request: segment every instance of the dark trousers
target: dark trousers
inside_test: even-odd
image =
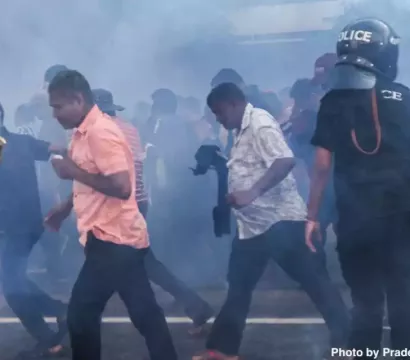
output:
[[[132,322],[145,339],[151,360],[176,360],[177,357],[163,312],[156,302],[155,297],[146,274],[144,264],[144,257],[147,250],[139,250],[129,247],[99,240],[93,234],[89,233],[85,250],[86,258],[77,280],[73,288],[68,311],[68,323],[71,340],[72,360],[99,360],[101,356],[101,350],[100,327],[102,314],[108,301],[116,291],[119,295],[127,309]]]
[[[184,310],[188,317],[192,319],[195,324],[201,325],[210,315],[211,309],[209,305],[202,299],[191,289],[173,275],[166,266],[156,258],[152,250],[149,249],[144,259],[145,265],[149,280],[150,280],[174,297],[178,302],[184,306]],[[146,218],[148,211],[148,202],[139,202],[138,205],[141,214]]]
[[[229,288],[227,298],[214,324],[207,342],[207,348],[220,351],[225,354],[234,356],[238,354],[251,302],[252,294],[271,257],[293,280],[297,281],[310,297],[322,315],[331,333],[331,342],[333,347],[343,347],[346,342],[349,324],[349,315],[341,297],[337,290],[332,284],[327,273],[323,271],[321,262],[317,255],[310,252],[304,242],[304,222],[283,221],[276,224],[263,234],[254,238],[243,240],[235,239],[233,243],[228,274]]]
[[[61,241],[60,234],[45,230],[39,242],[45,257],[45,264],[48,276],[53,280],[57,280],[63,277],[62,261],[63,261],[61,253]]]
[[[38,342],[40,346],[47,348],[58,345],[60,339],[57,339],[56,333],[50,329],[44,320],[45,316],[56,317],[64,315],[65,307],[63,303],[53,299],[37,287],[27,276],[27,265],[29,256],[39,237],[39,234],[7,234],[3,239],[1,259],[2,278],[4,295],[9,306],[20,320],[26,329]]]
[[[48,277],[53,280],[58,280],[63,277],[63,259],[61,251],[62,245],[62,241],[61,234],[45,229],[42,235],[39,240],[39,244],[41,248],[44,255],[44,263],[40,265],[47,267],[46,268]],[[58,203],[55,195],[49,190],[45,190],[41,192],[41,201],[43,212],[43,217],[45,217],[50,210]]]
[[[410,214],[406,213],[375,220],[354,232],[344,233],[342,226],[338,235],[338,249],[340,262],[344,278],[351,291],[353,306],[352,330],[350,335],[349,348],[364,349],[380,349],[382,337],[382,328],[386,297],[388,314],[391,330],[391,349],[410,349]]]

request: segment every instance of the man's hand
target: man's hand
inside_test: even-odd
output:
[[[58,154],[64,156],[68,155],[67,154],[67,148],[56,145],[50,144],[49,148],[49,152],[52,154]]]
[[[318,252],[317,251],[316,248],[313,243],[315,239],[321,241],[320,224],[316,221],[311,220],[307,220],[305,226],[305,243],[310,250],[314,253]]]
[[[45,227],[52,231],[58,232],[60,230],[61,226],[64,221],[70,214],[72,207],[72,202],[69,200],[59,205],[51,210],[47,215],[44,220],[44,223]]]
[[[226,198],[228,204],[235,208],[239,208],[244,207],[250,204],[258,197],[258,193],[254,190],[250,189],[251,190],[239,191],[238,191],[228,194]]]
[[[57,175],[60,179],[67,180],[73,180],[78,172],[79,168],[78,167],[70,158],[66,157],[62,158],[59,158],[55,157],[57,158],[52,158],[51,161],[53,167]]]

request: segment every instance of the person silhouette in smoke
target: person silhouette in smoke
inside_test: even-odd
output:
[[[338,215],[337,238],[337,247],[343,276],[351,291],[353,306],[351,331],[348,348],[364,352],[380,350],[383,331],[383,317],[386,299],[390,326],[391,348],[407,352],[410,347],[410,191],[410,89],[395,82],[398,71],[399,37],[388,23],[375,19],[360,19],[347,25],[340,34],[337,43],[338,62],[334,70],[334,77],[330,90],[321,101],[316,128],[312,140],[316,150],[310,193],[306,226],[306,245],[315,252],[314,240],[320,228],[319,208],[332,168]],[[395,359],[409,359],[408,354],[398,354]],[[355,358],[375,358],[367,355]]]
[[[35,128],[36,119],[31,107],[29,104],[22,104],[17,107],[15,112],[14,119],[14,124],[16,128],[16,133],[29,135],[37,139],[38,133],[38,129]]]
[[[334,53],[326,53],[316,59],[314,66],[314,75],[311,82],[314,86],[319,88],[323,95],[330,90],[331,83],[332,79],[332,72],[335,65],[337,61],[337,55]],[[316,90],[314,91],[318,93],[320,91]]]
[[[0,104],[0,136],[8,142],[3,146],[0,167],[0,230],[2,234],[1,265],[3,293],[7,303],[37,343],[33,350],[25,351],[19,355],[17,359],[40,359],[44,357],[62,355],[64,351],[61,342],[67,331],[66,320],[66,305],[60,301],[53,299],[41,290],[27,276],[27,268],[28,258],[43,232],[43,225],[35,162],[40,161],[47,162],[52,152],[58,153],[63,150],[53,146],[47,142],[35,139],[29,135],[12,133],[4,126],[4,110]],[[58,332],[53,331],[46,323],[43,317],[57,317]]]
[[[182,304],[188,317],[192,319],[194,326],[190,331],[192,335],[200,333],[203,327],[213,314],[212,308],[191,289],[178,279],[156,258],[151,248],[143,258],[149,279],[174,297],[178,303]],[[133,152],[136,175],[136,198],[140,212],[146,219],[148,214],[149,202],[148,195],[145,190],[143,179],[143,164],[144,156],[138,131],[133,125],[122,120],[117,117],[117,112],[126,109],[123,107],[115,104],[112,93],[104,89],[94,89],[93,92],[95,102],[102,112],[112,117],[123,132]]]
[[[29,102],[22,106],[31,113],[32,121],[29,128],[21,129],[34,133],[36,138],[66,148],[68,143],[68,138],[66,133],[55,121],[52,116],[52,112],[48,103],[46,90],[48,85],[57,74],[68,69],[65,65],[56,64],[47,68],[44,74],[43,81],[41,89],[32,96]],[[35,272],[45,270],[50,281],[54,283],[64,280],[67,276],[71,267],[72,259],[69,264],[65,262],[67,258],[63,249],[67,249],[68,237],[65,233],[57,234],[53,233],[46,229],[43,234],[39,242],[45,259],[45,264],[34,264],[41,265],[39,269],[35,268],[29,269]],[[38,183],[39,187],[42,210],[51,208],[61,201],[61,196],[67,196],[71,191],[71,184],[64,184],[55,174],[50,164],[37,163]]]
[[[294,106],[290,120],[292,124],[292,131],[288,141],[295,155],[301,162],[302,171],[296,171],[294,176],[297,176],[299,191],[305,201],[307,201],[311,174],[314,166],[315,148],[311,143],[311,139],[314,133],[316,127],[318,111],[322,94],[322,90],[316,86],[314,82],[310,79],[300,79],[296,81],[291,90],[291,96],[294,100]],[[324,247],[326,243],[327,231],[328,227],[333,223],[333,229],[336,230],[337,216],[333,186],[330,182],[323,196],[319,217],[321,226],[321,246]],[[319,253],[324,265],[323,269],[327,272],[326,265],[326,254],[324,250]]]
[[[152,95],[153,100],[150,119],[147,124],[147,130],[145,134],[146,151],[145,170],[147,179],[146,184],[149,188],[151,204],[150,211],[150,223],[154,224],[150,230],[152,235],[154,252],[172,271],[176,272],[184,267],[189,267],[189,262],[193,260],[195,256],[202,256],[198,241],[193,241],[198,238],[197,215],[198,208],[196,198],[202,194],[198,189],[197,182],[191,174],[189,169],[192,164],[192,160],[199,143],[191,126],[178,115],[178,100],[176,94],[168,89],[158,89]],[[190,277],[200,272],[204,268],[196,267],[196,273],[183,272]],[[203,281],[203,276],[195,276],[191,281]]]

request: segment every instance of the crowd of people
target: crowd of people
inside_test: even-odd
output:
[[[385,296],[389,315],[392,347],[398,350],[410,349],[409,267],[407,259],[410,251],[408,213],[410,204],[407,169],[410,161],[409,90],[396,82],[399,39],[390,26],[378,20],[366,19],[349,24],[337,42],[337,54],[327,53],[315,61],[313,78],[300,79],[280,93],[264,92],[254,85],[248,85],[234,69],[221,69],[211,81],[205,111],[197,98],[177,96],[171,89],[158,89],[152,95],[152,105],[140,101],[135,108],[135,118],[127,120],[120,116],[125,107],[116,104],[112,93],[106,89],[93,89],[82,74],[63,65],[55,65],[46,70],[43,90],[15,110],[15,133],[7,129],[4,110],[0,108],[0,136],[4,139],[0,168],[0,228],[2,236],[1,264],[3,292],[7,303],[38,344],[35,349],[21,352],[20,360],[64,356],[63,338],[70,333],[72,360],[97,360],[101,358],[100,322],[105,306],[114,293],[118,294],[128,310],[131,321],[144,338],[152,360],[173,360],[178,358],[163,312],[157,303],[150,281],[172,295],[193,322],[191,334],[199,334],[215,312],[180,275],[178,268],[196,272],[198,262],[212,260],[223,285],[228,287],[225,301],[212,326],[204,352],[194,356],[192,360],[237,360],[254,289],[271,259],[306,292],[324,319],[329,330],[331,348],[363,350],[354,358],[367,358],[365,349],[380,349]],[[44,248],[47,272],[60,279],[70,274],[77,274],[68,305],[47,295],[27,275],[28,258],[37,242]],[[344,278],[351,291],[354,311],[349,311],[328,273],[324,246],[328,227],[332,225],[338,241],[338,252]],[[75,251],[63,253],[72,267],[61,270],[62,250],[76,237],[84,249],[84,260]],[[54,332],[43,319],[47,316],[56,316],[58,329]],[[232,243],[214,240],[232,235]],[[219,174],[215,177],[206,171],[212,168]],[[80,264],[71,260],[80,257]]]

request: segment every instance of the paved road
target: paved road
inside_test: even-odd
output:
[[[305,295],[299,291],[280,291],[258,290],[255,295],[250,316],[252,324],[247,325],[241,353],[244,360],[273,360],[277,359],[302,360],[312,360],[321,359],[322,353],[326,350],[327,336],[326,328],[312,305]],[[104,315],[111,323],[105,323],[102,330],[103,336],[103,360],[125,360],[148,359],[143,341],[137,332],[127,321],[126,312],[119,299],[113,298],[109,304]],[[193,354],[203,349],[205,338],[193,338],[188,335],[189,324],[184,318],[184,314],[167,294],[157,291],[157,297],[171,323],[169,325],[181,360],[189,360]],[[1,360],[11,360],[23,346],[29,346],[33,344],[19,324],[10,324],[13,320],[9,309],[4,304],[0,311],[0,342]],[[208,291],[201,293],[216,309],[220,306],[225,295],[224,291]],[[68,295],[60,294],[61,299]]]
[[[252,323],[247,326],[241,350],[241,357],[246,360],[319,360],[326,349],[327,341],[327,331],[314,307],[303,293],[295,289],[294,283],[289,286],[290,290],[271,290],[271,284],[287,283],[281,280],[282,275],[276,269],[267,272],[266,277],[269,286],[264,286],[263,282],[254,295],[250,316]],[[137,332],[126,320],[127,314],[121,302],[116,297],[108,304],[104,317],[111,317],[111,323],[102,325],[103,360],[125,360],[148,359],[143,341]],[[205,338],[193,338],[188,335],[189,323],[184,317],[182,310],[176,306],[172,298],[154,286],[158,300],[168,317],[174,317],[169,325],[181,360],[190,360],[192,355],[204,348]],[[12,360],[19,351],[34,345],[19,323],[9,323],[15,321],[12,314],[0,296],[0,360]],[[202,296],[218,311],[225,297],[225,290],[208,290],[201,291]],[[341,284],[341,278],[335,254],[333,250],[334,244],[330,243],[328,247],[329,251],[329,261],[328,265],[333,279]],[[67,301],[71,284],[66,284],[59,288],[52,286],[54,296]],[[47,288],[47,282],[39,281],[43,288]],[[344,290],[346,301],[348,300],[348,293]]]

